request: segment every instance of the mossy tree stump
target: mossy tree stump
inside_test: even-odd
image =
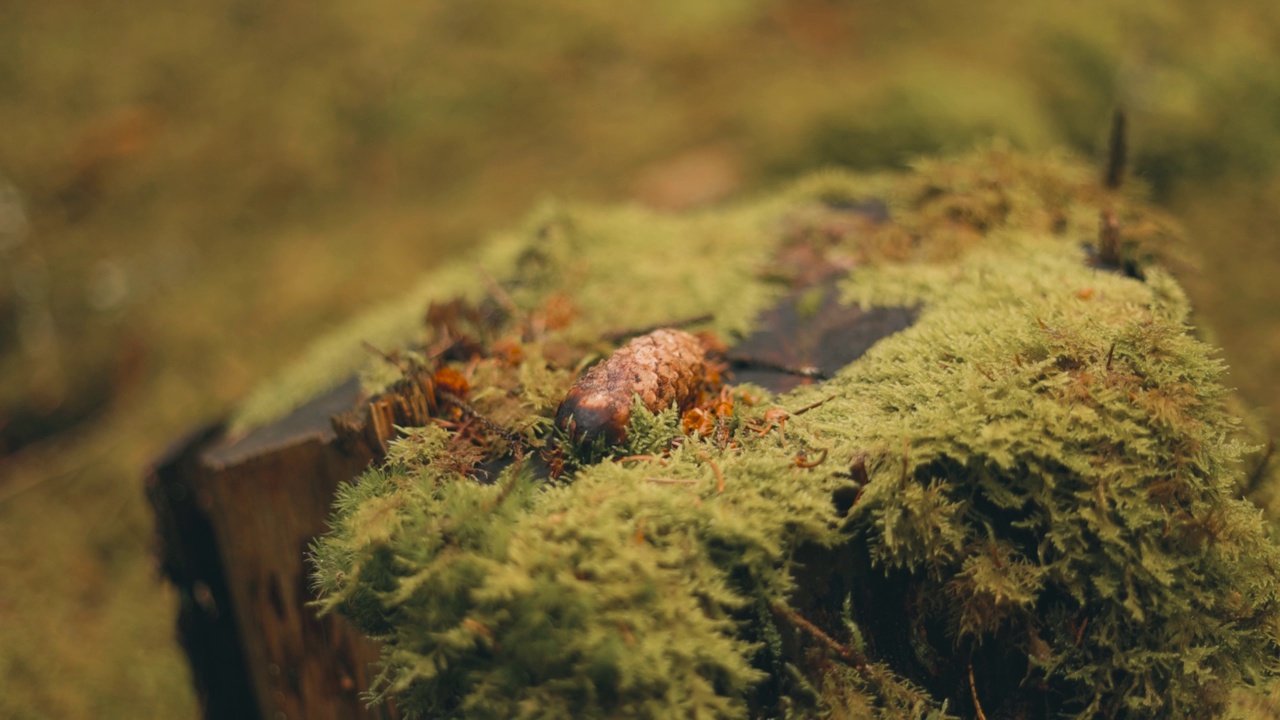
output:
[[[1220,364],[1187,324],[1189,304],[1167,268],[1182,262],[1173,224],[1083,166],[1060,157],[1028,158],[996,149],[890,176],[820,175],[744,206],[672,217],[630,208],[548,207],[471,263],[438,270],[400,306],[376,312],[316,346],[310,360],[248,401],[226,435],[215,430],[160,467],[151,483],[166,543],[166,569],[184,594],[184,633],[209,697],[236,681],[199,671],[217,665],[193,656],[233,611],[246,669],[240,681],[268,711],[320,717],[311,700],[354,712],[374,649],[331,618],[340,614],[383,643],[378,694],[417,716],[736,717],[814,715],[898,718],[1202,715],[1274,706],[1280,555],[1246,489],[1264,504],[1269,480],[1243,481],[1244,430],[1227,409]],[[579,447],[556,425],[558,404],[584,366],[617,348],[625,332],[692,319],[728,348],[717,351],[774,372],[739,371],[725,390],[686,412],[635,405],[617,445]],[[817,364],[829,381],[797,385],[773,371]],[[307,554],[313,554],[323,620],[311,616]]]

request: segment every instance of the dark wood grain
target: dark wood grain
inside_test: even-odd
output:
[[[307,550],[312,539],[324,530],[336,486],[357,476],[374,457],[365,446],[339,446],[329,420],[334,413],[352,409],[362,402],[354,380],[304,406],[279,421],[239,439],[228,438],[219,426],[190,436],[158,464],[148,479],[148,494],[155,511],[163,571],[180,596],[179,635],[190,660],[205,719],[286,718],[316,720],[399,717],[393,705],[367,706],[360,694],[369,688],[379,648],[338,616],[317,617],[310,588]]]

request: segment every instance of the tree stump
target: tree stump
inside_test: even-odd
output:
[[[378,647],[338,618],[348,616],[393,651],[383,658],[401,708],[428,717],[473,711],[501,718],[530,710],[576,717],[685,716],[757,717],[881,708],[889,718],[952,714],[1035,719],[1060,711],[1116,715],[1133,697],[1111,677],[1139,677],[1149,690],[1133,717],[1201,716],[1272,690],[1230,680],[1201,692],[1187,679],[1200,672],[1272,682],[1272,646],[1249,628],[1271,624],[1276,550],[1256,509],[1240,498],[1240,450],[1211,348],[1187,335],[1189,303],[1163,266],[1180,238],[1157,213],[1092,181],[1081,167],[990,151],[923,165],[898,179],[821,175],[758,205],[672,219],[632,210],[552,207],[470,266],[440,269],[397,313],[350,327],[238,417],[243,436],[216,426],[196,434],[158,465],[148,483],[162,542],[164,570],[181,592],[180,631],[208,717],[398,717],[394,705],[363,705]],[[639,442],[599,452],[568,443],[558,407],[600,346],[681,322],[705,322],[735,385],[685,413],[639,405],[630,426]],[[385,372],[351,380],[279,419],[272,413],[350,375],[353,358],[333,348],[362,345]],[[1182,627],[1205,628],[1203,666],[1185,664]],[[312,605],[312,547],[326,611]],[[359,475],[331,515],[334,490]],[[724,421],[705,432],[693,410]],[[828,384],[789,392],[799,376]]]
[[[311,603],[308,545],[324,529],[336,485],[356,477],[374,457],[364,445],[337,446],[329,418],[359,405],[359,385],[354,379],[278,421],[238,438],[228,437],[222,426],[209,427],[186,438],[157,463],[147,479],[147,493],[156,513],[163,572],[180,593],[179,638],[189,656],[204,718],[305,718],[309,720],[399,717],[392,703],[368,708],[362,694],[371,683],[370,664],[378,659],[378,648],[335,614],[318,619]]]

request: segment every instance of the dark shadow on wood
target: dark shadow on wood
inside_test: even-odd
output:
[[[319,618],[311,604],[309,544],[323,531],[337,485],[356,478],[374,457],[366,447],[338,447],[330,416],[358,407],[364,400],[354,379],[275,422],[239,438],[228,438],[218,425],[193,434],[160,461],[148,477],[147,494],[155,510],[162,570],[180,594],[179,637],[188,655],[205,720],[274,718],[279,717],[333,720],[352,718],[394,719],[400,716],[392,704],[367,705],[361,694],[369,688],[380,649],[338,616]]]

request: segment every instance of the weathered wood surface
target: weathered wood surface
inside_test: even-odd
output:
[[[180,594],[179,635],[189,657],[205,718],[307,719],[398,718],[392,705],[367,706],[360,694],[368,688],[379,649],[337,616],[315,617],[307,551],[312,538],[323,532],[336,486],[357,476],[374,457],[366,446],[339,447],[331,427],[330,416],[356,408],[361,399],[354,380],[304,406],[282,420],[240,438],[229,438],[216,426],[189,437],[159,463],[148,477],[148,495],[156,511],[162,569]]]

